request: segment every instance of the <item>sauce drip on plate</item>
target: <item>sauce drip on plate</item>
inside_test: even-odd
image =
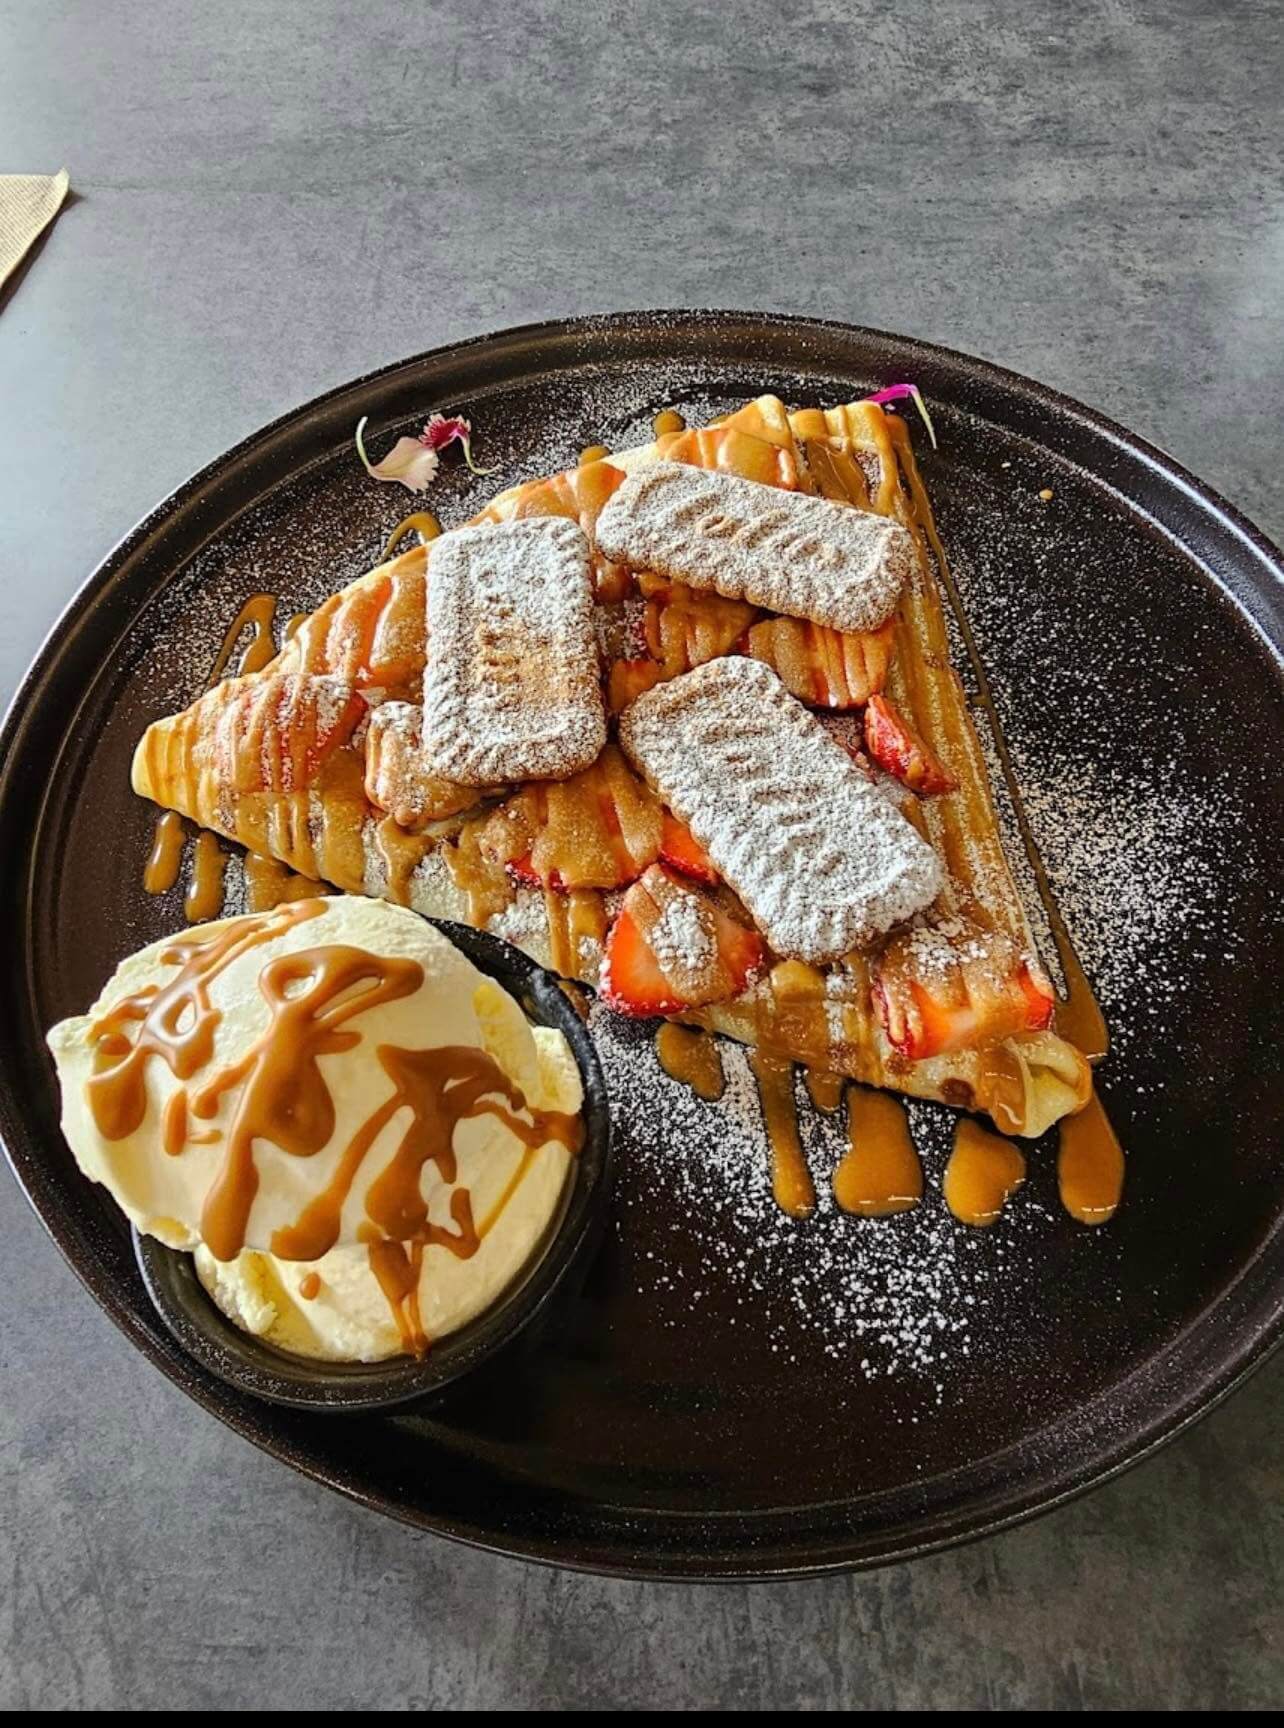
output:
[[[835,1200],[846,1211],[868,1217],[881,1217],[912,1209],[923,1197],[923,1171],[912,1141],[906,1110],[900,1099],[892,1094],[854,1087],[848,1095],[850,1149],[836,1168],[833,1180]]]
[[[796,1219],[806,1218],[815,1208],[815,1190],[800,1141],[792,1062],[758,1047],[750,1053],[749,1059],[757,1084],[771,1156],[771,1176],[774,1197],[783,1212]]]
[[[441,535],[442,529],[438,518],[432,512],[416,512],[403,519],[391,533],[384,546],[381,562],[386,562],[393,558],[400,543],[408,534],[417,532],[422,543],[427,543]]]
[[[674,1022],[666,1022],[656,1034],[656,1053],[661,1066],[670,1077],[687,1084],[700,1098],[715,1103],[725,1091],[725,1077],[717,1044],[710,1034],[701,1030],[688,1028]]]
[[[167,810],[162,812],[156,822],[152,848],[145,867],[143,882],[147,894],[157,895],[168,891],[176,882],[180,873],[186,830],[182,819],[177,812]]]
[[[1123,1151],[1095,1090],[1087,1105],[1079,1112],[1061,1121],[1057,1171],[1060,1196],[1066,1211],[1080,1223],[1094,1225],[1105,1223],[1113,1216],[1121,1199],[1125,1170]]]
[[[1026,1167],[1024,1155],[1012,1141],[990,1132],[971,1119],[963,1118],[956,1125],[953,1150],[943,1177],[943,1193],[950,1211],[963,1223],[975,1226],[989,1226],[999,1217],[1008,1198],[1025,1180]]]

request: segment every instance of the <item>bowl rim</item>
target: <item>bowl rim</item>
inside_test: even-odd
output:
[[[241,1329],[219,1309],[197,1277],[193,1255],[131,1228],[135,1260],[149,1299],[170,1335],[200,1366],[237,1390],[272,1403],[317,1412],[356,1412],[395,1408],[436,1396],[489,1361],[546,1312],[589,1241],[610,1197],[613,1127],[605,1076],[581,1014],[556,976],[506,940],[450,920],[425,918],[480,970],[509,991],[531,1022],[561,1030],[571,1048],[583,1086],[584,1143],[573,1161],[555,1212],[519,1270],[492,1303],[417,1359],[403,1355],[371,1363],[334,1361],[297,1355]]]

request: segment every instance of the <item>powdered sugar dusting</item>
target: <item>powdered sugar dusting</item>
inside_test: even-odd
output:
[[[669,978],[705,972],[715,964],[716,948],[710,919],[701,916],[701,903],[693,894],[679,893],[666,898],[659,916],[648,932],[648,944],[662,972]]]
[[[620,716],[620,745],[675,814],[686,823],[741,898],[777,953],[820,963],[839,958],[927,906],[941,889],[941,867],[933,850],[887,802],[765,664],[745,657],[713,660],[644,694]]]
[[[435,543],[428,603],[429,629],[423,717],[424,752],[431,773],[464,785],[491,785],[509,780],[567,777],[591,765],[606,742],[606,724],[598,666],[588,542],[578,526],[560,518],[536,518],[465,528]]]
[[[858,632],[879,628],[891,614],[913,566],[913,541],[903,526],[885,517],[837,506],[825,500],[678,463],[662,463],[635,473],[611,496],[596,525],[597,544],[607,555],[636,569],[656,571],[692,586],[845,631]]]
[[[950,1370],[971,1355],[973,1334],[991,1305],[1020,1299],[1022,1282],[1039,1276],[1039,1240],[1060,1223],[1028,1195],[987,1232],[970,1230],[951,1219],[936,1189],[947,1154],[953,1116],[942,1107],[910,1104],[911,1124],[928,1173],[928,1192],[918,1209],[884,1220],[851,1218],[837,1207],[830,1188],[834,1168],[847,1146],[843,1125],[799,1104],[804,1147],[817,1189],[817,1210],[801,1224],[783,1215],[772,1196],[768,1148],[757,1091],[744,1049],[724,1041],[720,1046],[727,1086],[720,1102],[708,1104],[660,1069],[650,1032],[596,1007],[589,1017],[623,1139],[616,1233],[627,1242],[632,1209],[671,1217],[672,1254],[655,1253],[641,1263],[642,1291],[681,1294],[674,1325],[710,1302],[739,1313],[771,1353],[786,1359],[815,1349],[867,1380],[908,1375],[929,1382],[939,1403],[947,1395]]]

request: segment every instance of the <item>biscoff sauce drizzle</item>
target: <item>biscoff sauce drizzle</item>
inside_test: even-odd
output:
[[[708,1102],[715,1102],[722,1097],[726,1082],[718,1047],[712,1036],[704,1030],[686,1027],[667,1020],[659,1029],[656,1036],[656,1053],[661,1067],[672,1078],[689,1086],[696,1095]]]
[[[394,557],[397,548],[408,533],[418,532],[421,543],[425,544],[441,535],[442,531],[441,525],[436,515],[430,512],[418,512],[403,518],[389,536],[380,559],[380,563],[386,563]]]
[[[999,1216],[1008,1198],[1025,1181],[1026,1167],[1024,1154],[1012,1141],[990,1132],[969,1118],[962,1118],[956,1125],[952,1152],[942,1179],[943,1194],[949,1209],[962,1223],[978,1227],[990,1226]]]
[[[277,603],[275,595],[260,591],[245,601],[226,631],[205,686],[207,691],[223,678],[245,629],[252,631],[249,640],[236,661],[235,676],[243,676],[262,671],[277,653],[273,635]],[[217,836],[205,829],[197,835],[193,853],[192,879],[184,901],[184,915],[190,924],[212,919],[222,909],[224,858]],[[152,846],[143,874],[144,891],[154,896],[166,892],[178,881],[187,829],[175,811],[163,811],[156,820]],[[305,615],[297,615],[290,623],[294,629]]]
[[[792,1062],[760,1047],[750,1053],[749,1062],[757,1083],[764,1125],[770,1149],[772,1190],[778,1206],[789,1216],[800,1220],[808,1217],[815,1207],[815,1189],[802,1148],[799,1131]]]
[[[835,1169],[833,1179],[834,1198],[843,1210],[864,1217],[881,1217],[908,1210],[920,1203],[924,1186],[922,1168],[911,1136],[907,1115],[901,1100],[888,1093],[853,1087],[848,1090],[849,1150]]]
[[[189,1080],[211,1061],[220,1013],[209,1003],[208,986],[240,954],[325,911],[325,901],[301,902],[274,915],[240,920],[212,936],[180,939],[162,953],[162,963],[179,968],[172,982],[161,989],[152,984],[119,1000],[91,1026],[95,1072],[86,1085],[87,1100],[97,1128],[108,1142],[126,1138],[141,1126],[147,1107],[146,1073],[151,1059],[160,1058],[180,1082]],[[138,1027],[131,1040],[129,1028]]]
[[[290,870],[285,864],[274,858],[248,852],[244,860],[246,908],[251,913],[270,911],[283,904],[326,895],[329,891],[325,885]]]
[[[1124,1153],[1095,1090],[1085,1108],[1061,1122],[1057,1168],[1059,1194],[1065,1210],[1081,1224],[1098,1225],[1108,1222],[1121,1202],[1125,1171]]]
[[[348,1052],[360,1042],[360,1033],[342,1030],[347,1020],[384,1002],[411,995],[422,985],[423,970],[416,961],[378,956],[347,945],[338,944],[279,955],[262,970],[257,984],[269,1008],[269,1022],[263,1034],[241,1060],[209,1078],[191,1098],[192,1113],[199,1118],[213,1117],[224,1093],[239,1087],[239,1097],[228,1130],[223,1164],[206,1194],[201,1215],[201,1237],[217,1260],[229,1261],[243,1250],[248,1217],[259,1185],[253,1142],[262,1137],[292,1156],[314,1156],[332,1139],[335,1125],[335,1105],[318,1066],[319,1057]],[[315,1259],[333,1244],[333,1237],[316,1253],[292,1257]]]
[[[186,829],[182,818],[176,811],[166,810],[161,813],[155,825],[152,848],[145,866],[143,884],[147,894],[157,895],[168,891],[178,879],[186,836]]]
[[[197,833],[193,847],[191,879],[184,900],[184,912],[187,922],[194,924],[205,922],[217,916],[223,905],[226,858],[217,836],[212,831],[203,829]]]

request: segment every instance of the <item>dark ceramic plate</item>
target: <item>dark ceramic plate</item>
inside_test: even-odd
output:
[[[563,1316],[599,1243],[609,1197],[611,1118],[603,1072],[581,1012],[555,977],[507,942],[449,920],[432,921],[482,971],[499,982],[520,1004],[531,1022],[560,1029],[574,1053],[584,1087],[584,1141],[556,1212],[521,1272],[496,1302],[417,1361],[406,1357],[379,1363],[328,1363],[292,1355],[238,1329],[216,1308],[199,1281],[192,1256],[135,1231],[133,1237],[139,1271],[152,1301],[177,1342],[201,1365],[237,1391],[296,1408],[332,1412],[383,1409],[438,1400],[464,1376],[488,1375],[493,1386],[504,1384],[517,1355],[534,1349],[543,1330]]]
[[[0,775],[0,944],[10,977],[0,1002],[0,1127],[19,1181],[80,1276],[121,1328],[187,1392],[266,1450],[367,1504],[460,1540],[575,1567],[689,1577],[800,1574],[912,1556],[1046,1509],[1142,1457],[1226,1395],[1279,1341],[1284,1274],[1278,930],[1270,923],[1284,841],[1284,615],[1280,556],[1242,519],[1161,454],[1070,401],[1005,372],[939,348],[847,327],[729,313],[631,315],[518,330],[418,358],[335,392],[257,435],[187,485],[126,539],[74,602],[39,657],[4,731]],[[484,460],[504,463],[484,492],[600,441],[619,447],[662,404],[710,406],[772,389],[795,403],[843,400],[908,377],[932,400],[942,447],[924,466],[1024,780],[1065,790],[1067,769],[1095,774],[1072,836],[1106,821],[1099,900],[1118,919],[1109,822],[1130,822],[1134,850],[1192,910],[1164,928],[1136,968],[1093,965],[1117,1038],[1101,1084],[1130,1156],[1126,1204],[1105,1231],[1083,1231],[1058,1215],[1050,1148],[1035,1147],[1020,1215],[1033,1233],[1024,1251],[1005,1226],[961,1244],[944,1228],[939,1248],[980,1269],[967,1345],[939,1372],[864,1376],[856,1352],[806,1323],[788,1288],[738,1279],[708,1252],[717,1229],[654,1175],[684,1156],[667,1108],[619,1112],[614,1224],[565,1325],[497,1386],[465,1379],[440,1411],[324,1418],[241,1396],[179,1349],[148,1302],[124,1227],[106,1197],[80,1179],[62,1142],[42,1028],[90,1002],[120,956],[178,923],[177,900],[149,901],[138,881],[153,819],[128,788],[128,758],[145,723],[197,693],[229,617],[252,588],[276,587],[286,614],[371,564],[406,498],[366,482],[350,453],[352,425],[367,413],[376,440],[438,408],[472,415]],[[456,519],[469,476],[449,469],[442,511]],[[1048,859],[1056,878],[1074,882],[1073,859]]]

